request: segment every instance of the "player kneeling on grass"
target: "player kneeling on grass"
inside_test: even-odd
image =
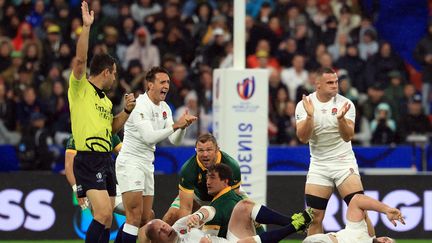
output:
[[[388,237],[381,237],[375,238],[370,236],[370,231],[374,232],[374,228],[368,228],[365,220],[366,214],[366,210],[371,210],[386,214],[388,219],[396,226],[396,221],[398,221],[405,225],[403,217],[398,209],[389,207],[389,206],[365,195],[356,194],[352,199],[348,207],[346,217],[347,221],[346,228],[335,233],[317,234],[307,237],[302,243],[342,243],[346,242],[353,243],[392,243],[396,241]]]
[[[203,206],[193,214],[182,218],[176,221],[172,227],[168,224],[161,220],[155,219],[151,221],[143,227],[148,241],[169,243],[173,242],[192,243],[251,243],[258,242],[269,243],[278,242],[287,236],[295,232],[304,231],[309,225],[312,219],[311,217],[312,213],[310,209],[289,217],[276,212],[265,206],[257,204],[247,199],[238,202],[232,213],[229,223],[227,237],[226,239],[220,237],[207,235],[199,228],[212,219],[216,213],[215,209],[210,206]],[[254,219],[257,223],[268,224],[274,224],[282,226],[280,229],[265,232],[255,235]]]

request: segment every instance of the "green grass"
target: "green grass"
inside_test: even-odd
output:
[[[0,243],[28,243],[32,242],[37,243],[81,243],[84,241],[82,240],[64,240],[62,241],[58,240],[54,241],[50,240],[43,240],[39,241],[0,241]],[[397,240],[398,243],[429,243],[432,241],[428,240],[417,240],[419,239],[413,240],[406,239],[404,240]],[[284,243],[301,243],[301,241],[297,240],[285,240],[280,242]]]

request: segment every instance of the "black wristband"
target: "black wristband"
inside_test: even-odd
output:
[[[132,111],[128,111],[125,107],[124,109],[124,112],[129,115],[129,113],[130,115]]]

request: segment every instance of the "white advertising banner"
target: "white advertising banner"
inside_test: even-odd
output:
[[[213,132],[222,150],[226,152],[236,159],[239,163],[242,175],[242,188],[248,195],[252,199],[258,203],[265,204],[266,202],[267,174],[268,112],[268,70],[258,69],[216,69],[213,74]]]

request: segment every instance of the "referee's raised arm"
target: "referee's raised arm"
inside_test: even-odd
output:
[[[81,80],[82,76],[85,75],[87,62],[87,56],[89,40],[89,36],[90,28],[94,20],[94,11],[89,11],[88,5],[86,1],[82,1],[81,7],[83,24],[81,33],[77,43],[76,54],[76,59],[72,66],[72,70],[73,74],[76,79]]]

